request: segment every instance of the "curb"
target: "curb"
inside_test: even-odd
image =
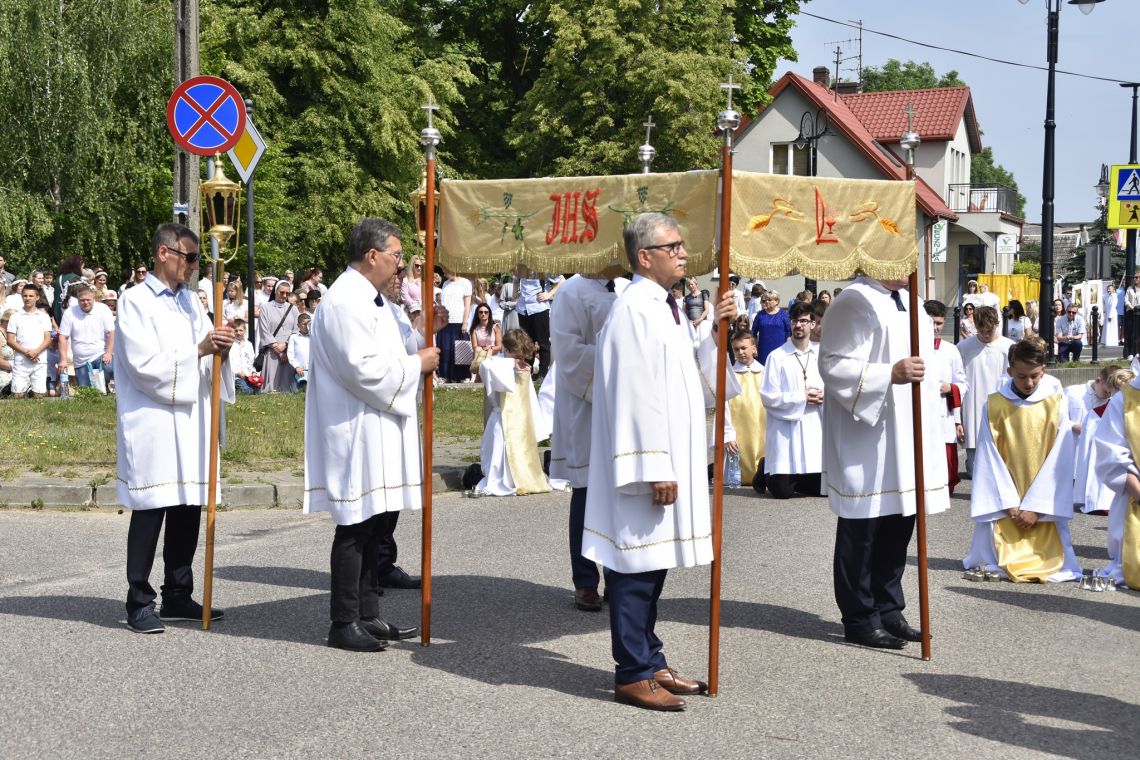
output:
[[[98,486],[65,481],[41,482],[48,479],[29,479],[0,484],[0,509],[90,509],[94,508],[117,509],[123,506],[117,498],[117,486],[111,483]],[[222,484],[221,507],[241,509],[272,508],[299,509],[303,501],[304,489],[301,483],[280,484],[251,483],[232,485]],[[437,494],[461,490],[465,467],[436,467],[432,479],[432,491]]]

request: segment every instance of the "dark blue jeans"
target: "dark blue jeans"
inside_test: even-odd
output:
[[[111,364],[104,364],[101,357],[94,360],[81,364],[75,364],[76,383],[78,387],[94,387],[91,378],[91,373],[93,370],[100,369],[104,370],[104,377],[106,382],[109,383],[113,380],[113,372]]]
[[[1082,341],[1076,339],[1075,341],[1063,342],[1058,343],[1058,354],[1057,359],[1062,362],[1067,361],[1079,361],[1083,346]]]

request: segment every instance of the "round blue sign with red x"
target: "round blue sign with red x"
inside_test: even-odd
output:
[[[246,125],[246,111],[244,101],[237,89],[227,81],[212,76],[198,76],[185,81],[175,91],[167,104],[167,123],[169,131],[177,144],[189,152],[205,156],[227,151],[239,141]]]

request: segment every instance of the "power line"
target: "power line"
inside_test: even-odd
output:
[[[833,19],[801,10],[799,15],[805,15],[820,20],[839,25],[859,29],[869,33],[923,47],[948,52],[1001,64],[1043,71],[1047,71],[1048,67],[996,58],[980,54],[913,40],[894,34],[871,29],[865,26]],[[1123,84],[1128,83],[1124,80],[1056,69],[1056,73],[1087,79]]]

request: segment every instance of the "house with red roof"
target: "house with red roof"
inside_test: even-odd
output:
[[[827,67],[817,67],[811,80],[789,71],[769,90],[773,100],[739,128],[733,166],[739,170],[817,176],[906,180],[905,154],[898,142],[908,127],[908,109],[921,142],[915,153],[920,278],[927,281],[925,296],[955,305],[967,279],[975,273],[1011,273],[1014,256],[997,255],[997,236],[1010,233],[1020,238],[1023,220],[1016,216],[1017,193],[1010,188],[971,185],[970,158],[982,149],[981,135],[969,87],[864,93],[851,86],[831,88]]]

